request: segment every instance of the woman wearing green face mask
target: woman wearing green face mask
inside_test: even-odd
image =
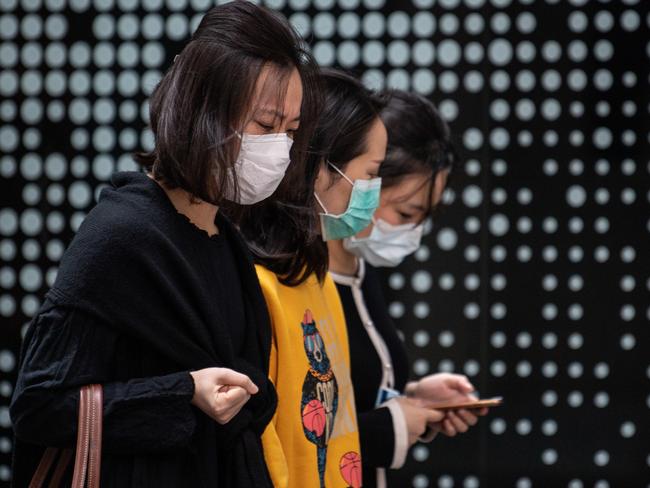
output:
[[[387,137],[385,127],[379,116],[381,103],[355,79],[337,72],[327,72],[320,75],[324,101],[305,167],[291,166],[277,192],[262,203],[249,207],[236,219],[257,261],[257,272],[271,318],[273,338],[269,374],[278,392],[277,413],[262,438],[265,456],[275,487],[361,487],[363,451],[359,443],[359,433],[351,375],[346,322],[336,286],[327,272],[328,265],[327,242],[351,236],[368,226],[379,203],[380,182],[377,173],[385,154]]]
[[[385,468],[398,469],[404,464],[408,448],[418,440],[431,440],[437,431],[452,436],[467,429],[477,421],[477,415],[487,412],[451,411],[442,419],[429,417],[432,410],[426,407],[426,401],[440,402],[469,400],[474,388],[465,376],[445,374],[430,375],[417,381],[408,382],[408,363],[405,350],[389,315],[380,290],[379,278],[372,266],[395,266],[419,247],[425,220],[438,205],[456,156],[450,141],[449,130],[431,102],[418,95],[402,92],[384,93],[385,104],[380,115],[388,132],[387,153],[378,173],[382,180],[380,205],[374,215],[373,224],[355,236],[348,236],[341,241],[328,241],[331,274],[337,284],[344,308],[348,327],[353,379],[364,459],[364,486],[386,486]]]

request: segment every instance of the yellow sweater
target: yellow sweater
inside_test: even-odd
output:
[[[265,458],[275,487],[318,488],[361,487],[361,462],[358,430],[350,372],[349,348],[345,319],[336,287],[329,275],[321,287],[314,275],[298,287],[289,287],[281,284],[275,274],[257,265],[257,272],[270,314],[273,332],[269,374],[278,392],[278,407],[275,415],[262,437]]]

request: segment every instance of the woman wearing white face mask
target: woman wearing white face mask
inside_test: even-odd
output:
[[[159,83],[150,100],[151,127],[156,139],[153,152],[137,155],[147,173],[118,173],[85,220],[63,258],[55,283],[27,332],[11,413],[17,439],[13,476],[14,486],[27,486],[45,446],[74,447],[80,387],[94,382],[103,386],[103,427],[101,485],[116,487],[237,487],[260,488],[273,486],[262,455],[261,434],[275,413],[277,396],[268,376],[271,336],[269,318],[249,252],[234,226],[222,215],[221,207],[230,201],[248,205],[271,196],[286,172],[293,138],[294,164],[301,165],[317,109],[313,80],[318,68],[284,18],[250,2],[234,2],[209,9],[193,36]]]
[[[409,447],[419,440],[430,441],[438,431],[450,436],[465,431],[478,420],[476,416],[487,412],[456,411],[432,421],[426,416],[431,410],[421,400],[440,402],[469,399],[474,388],[465,376],[445,374],[433,375],[408,384],[408,363],[405,350],[387,310],[374,266],[395,266],[419,247],[425,219],[438,204],[455,158],[447,126],[429,101],[420,96],[403,92],[392,92],[385,95],[386,103],[380,115],[388,132],[387,156],[377,172],[382,179],[380,206],[374,214],[372,225],[356,235],[329,242],[330,270],[340,294],[347,320],[352,362],[352,374],[361,434],[366,486],[386,486],[385,468],[398,469],[404,464]]]

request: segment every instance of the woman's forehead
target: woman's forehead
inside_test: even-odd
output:
[[[286,72],[270,66],[265,66],[260,73],[256,84],[253,108],[255,114],[281,119],[286,119],[290,121],[299,119],[302,100],[302,85],[298,71],[294,68],[291,72]]]

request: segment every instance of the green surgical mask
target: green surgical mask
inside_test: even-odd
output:
[[[350,180],[339,168],[328,162],[342,177],[352,185],[352,191],[347,209],[344,213],[338,215],[330,214],[316,193],[314,195],[318,203],[322,208],[324,212],[319,214],[321,223],[322,237],[324,241],[333,240],[338,240],[353,236],[365,228],[371,223],[373,215],[379,205],[381,185],[381,178],[377,177],[369,180]]]

